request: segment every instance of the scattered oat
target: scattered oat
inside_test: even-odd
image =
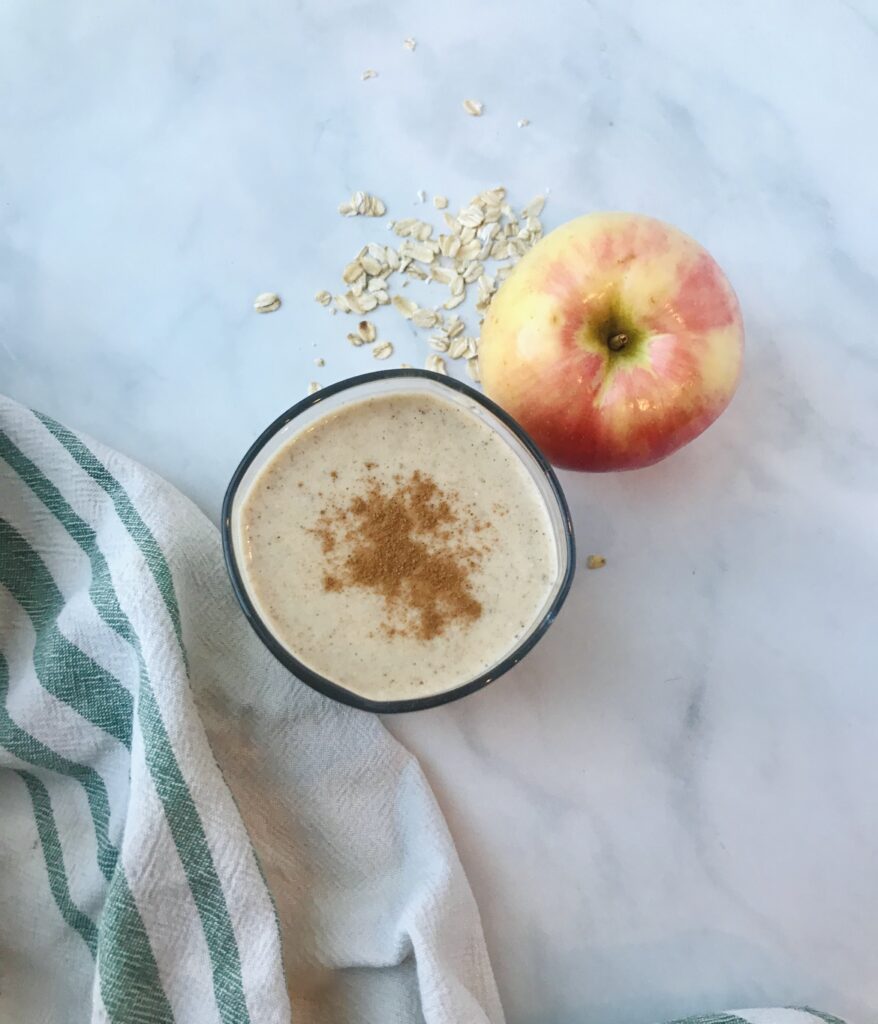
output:
[[[531,123],[529,119],[525,118],[522,118],[517,121],[517,128],[523,128],[528,127]]]
[[[326,290],[321,290],[316,293],[314,297],[319,304],[323,306],[328,306],[332,301],[332,296],[330,292]]]
[[[484,266],[477,260],[474,261],[462,269],[461,274],[465,283],[470,284],[474,283],[483,276]]]
[[[459,336],[447,343],[447,351],[450,358],[455,359],[459,359],[463,357],[468,349],[469,339],[465,337]]]
[[[377,197],[361,191],[356,191],[352,196],[350,200],[339,205],[338,210],[341,215],[351,217],[360,215],[372,217],[382,217],[386,212],[386,207],[383,201]]]
[[[372,354],[375,359],[382,360],[389,358],[393,352],[393,346],[391,342],[387,341],[380,341],[372,349]]]
[[[314,360],[314,365],[318,367],[325,367],[325,360],[321,357],[316,357]]]
[[[466,113],[474,117],[478,117],[482,116],[484,108],[482,103],[479,101],[471,99],[465,99],[463,102],[463,107]]]
[[[587,568],[591,570],[603,568],[606,564],[606,557],[599,555],[589,555],[586,561]]]
[[[370,255],[364,255],[352,264],[349,264],[349,268],[355,266],[359,268],[361,274],[365,273],[375,277],[381,275],[383,268],[383,264]]]
[[[427,357],[425,365],[426,369],[435,373],[447,375],[447,367],[443,358],[437,354],[433,354]]]
[[[440,250],[443,255],[451,259],[456,259],[459,255],[462,243],[460,237],[455,235],[440,236],[444,241],[440,240]]]
[[[450,286],[453,280],[458,276],[453,268],[441,266],[431,266],[430,279],[436,281],[443,285]]]
[[[403,41],[404,48],[410,51],[414,51],[417,46],[417,41],[412,37],[406,37]]]
[[[439,314],[434,310],[424,308],[420,308],[415,311],[411,318],[413,324],[418,327],[428,329],[432,328],[438,325],[440,318]]]
[[[443,222],[437,227],[416,216],[387,221],[387,227],[394,232],[396,245],[370,242],[354,253],[341,272],[347,291],[334,297],[335,312],[362,314],[391,303],[415,330],[427,332],[428,344],[438,359],[428,366],[436,372],[447,372],[443,356],[464,362],[467,375],[476,382],[479,376],[477,336],[457,313],[449,316],[446,311],[457,310],[474,291],[478,324],[482,323],[497,291],[520,258],[543,236],[540,216],[546,196],[537,196],[518,214],[508,202],[505,187],[495,186],[476,194],[454,214],[449,211],[449,198],[438,194],[431,199]],[[356,192],[339,209],[346,216],[377,215],[376,210],[384,211],[384,203],[364,192]],[[426,305],[406,297],[405,290],[414,279],[443,292]],[[372,345],[376,339],[375,326],[363,319],[358,330],[347,337],[353,346]],[[383,341],[373,347],[375,358],[388,358],[394,347],[385,353]],[[326,291],[317,299],[325,304],[333,300]],[[427,202],[427,192],[417,191],[418,202]]]
[[[405,369],[409,369],[413,368],[411,363],[405,362],[401,362],[399,365],[400,368]]]
[[[281,304],[281,299],[277,294],[265,292],[258,295],[254,301],[253,308],[257,313],[264,314],[273,312],[280,308]]]
[[[415,302],[402,296],[394,296],[391,301],[393,306],[407,319],[411,319],[418,308]]]
[[[484,209],[482,205],[477,203],[473,203],[461,211],[458,215],[457,220],[458,224],[466,228],[474,229],[480,226],[484,220]],[[472,241],[475,236],[474,230],[471,236],[461,231],[461,238],[464,243]]]
[[[465,263],[475,258],[479,255],[481,248],[479,241],[473,237],[463,242],[458,251],[458,255],[460,263]],[[475,231],[471,228],[464,228],[461,237],[462,239],[468,232]]]
[[[367,69],[362,72],[361,77],[363,81],[367,80],[372,79],[378,76],[378,71],[374,69]]]
[[[478,353],[478,340],[474,337],[471,336],[460,339],[465,343],[464,349],[462,354],[464,358],[469,359],[476,357]]]
[[[532,218],[538,218],[543,209],[545,204],[545,197],[541,195],[537,195],[522,211],[522,217],[526,220]]]
[[[309,383],[307,390],[308,395],[311,395],[321,389],[321,385],[315,381]]]
[[[417,262],[428,264],[433,262],[436,254],[433,246],[424,242],[412,242],[405,249],[405,254],[409,256]]]

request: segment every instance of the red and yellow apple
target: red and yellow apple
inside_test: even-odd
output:
[[[578,218],[553,231],[525,255],[494,298],[483,326],[479,352],[481,377],[486,393],[521,423],[553,463],[564,468],[597,471],[639,468],[655,463],[701,434],[727,406],[738,383],[743,353],[743,326],[737,298],[719,266],[700,244],[676,228],[647,216],[623,213],[597,213]]]

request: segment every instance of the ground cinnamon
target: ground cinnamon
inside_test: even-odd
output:
[[[364,476],[362,492],[345,504],[327,505],[314,528],[328,561],[323,587],[330,592],[357,586],[382,595],[389,613],[385,628],[390,635],[409,634],[428,641],[443,633],[451,623],[478,620],[483,608],[473,593],[471,578],[485,549],[473,543],[474,539],[484,546],[486,524],[474,522],[472,514],[456,494],[444,492],[429,475],[416,470],[407,478],[397,477],[389,487],[370,474]]]

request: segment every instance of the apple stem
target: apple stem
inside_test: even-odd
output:
[[[621,351],[628,343],[629,337],[625,332],[620,332],[608,337],[607,344],[610,350],[616,352]]]

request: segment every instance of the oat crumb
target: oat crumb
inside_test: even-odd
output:
[[[276,311],[281,305],[281,299],[277,294],[265,292],[258,295],[254,301],[253,308],[258,313],[264,314]]]

